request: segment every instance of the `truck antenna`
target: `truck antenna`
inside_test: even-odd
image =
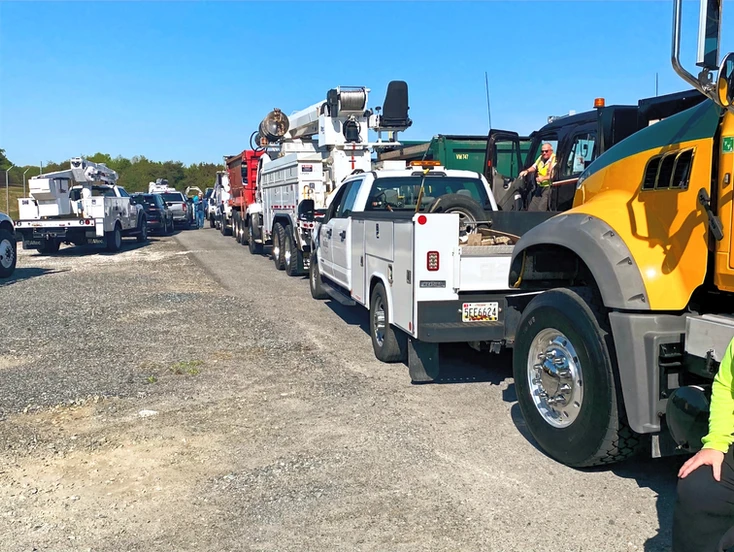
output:
[[[655,78],[655,95],[657,98],[658,94],[658,74],[656,71]]]
[[[492,127],[491,122],[491,116],[490,101],[488,81],[488,76],[486,70],[485,73],[485,88],[487,105],[488,119],[489,131]]]

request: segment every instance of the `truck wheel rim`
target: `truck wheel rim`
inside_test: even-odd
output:
[[[285,266],[290,267],[291,260],[291,256],[290,247],[286,247],[285,254],[284,252]]]
[[[13,246],[11,242],[7,239],[3,239],[0,243],[0,264],[3,268],[8,269],[12,266],[15,257]]]
[[[527,364],[527,375],[530,394],[536,408],[545,421],[553,427],[562,428],[570,426],[577,418],[583,403],[583,385],[581,365],[575,348],[569,339],[560,331],[552,328],[547,328],[538,333],[533,340],[530,347]]]
[[[375,307],[373,315],[374,335],[377,342],[380,347],[382,346],[385,338],[386,322],[384,303],[381,297],[379,295],[375,303]]]
[[[116,229],[114,237],[115,239],[115,246],[119,248],[121,245],[121,234],[119,230],[120,229]]]

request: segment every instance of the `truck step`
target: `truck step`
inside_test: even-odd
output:
[[[325,292],[333,299],[342,305],[347,306],[355,306],[356,302],[344,292],[339,288],[326,281],[322,277],[322,286]]]

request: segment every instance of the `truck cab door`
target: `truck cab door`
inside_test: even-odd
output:
[[[333,219],[329,223],[333,230],[331,237],[332,267],[334,280],[346,289],[351,291],[351,220],[350,216],[358,193],[364,179],[358,179],[350,182],[346,191]]]
[[[332,279],[334,278],[333,261],[333,244],[335,239],[334,232],[335,223],[334,219],[339,209],[341,204],[344,200],[345,194],[350,186],[349,183],[340,187],[336,192],[334,198],[329,206],[324,220],[319,229],[319,245],[317,253],[319,264],[319,270],[321,274]],[[337,235],[336,239],[340,239]]]
[[[491,130],[488,137],[487,144],[485,176],[489,183],[498,206],[504,210],[510,210],[514,203],[518,192],[517,188],[519,184],[515,182],[519,173],[523,168],[523,162],[524,155],[528,150],[531,140],[527,137],[520,137],[516,132],[500,130]]]
[[[597,124],[589,124],[579,125],[571,129],[569,133],[560,140],[556,155],[557,163],[553,180],[550,201],[550,211],[566,211],[572,207],[576,189],[576,185],[581,174],[599,154],[599,140],[597,134]]]

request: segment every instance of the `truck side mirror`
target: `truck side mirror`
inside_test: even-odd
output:
[[[327,210],[323,209],[319,209],[319,210],[314,211],[313,218],[314,221],[321,223],[323,223],[326,219]]]
[[[725,107],[733,106],[734,102],[734,53],[729,53],[724,59],[721,64],[718,77],[717,87],[717,91],[720,104]]]
[[[309,220],[313,218],[315,209],[315,203],[313,199],[305,199],[300,202],[298,207],[297,214],[298,218],[302,220]]]

